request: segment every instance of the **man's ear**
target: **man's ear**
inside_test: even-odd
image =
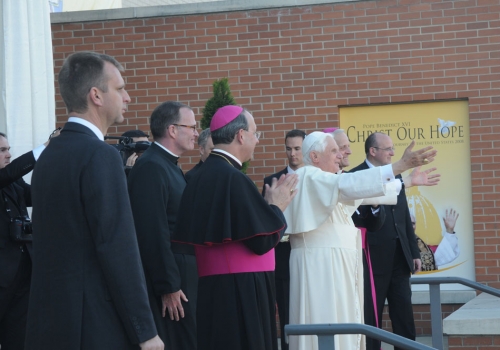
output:
[[[237,141],[241,144],[243,144],[244,143],[243,138],[244,138],[243,133],[244,135],[243,129],[240,129],[236,134],[235,138],[236,138]]]
[[[103,104],[102,96],[102,92],[97,88],[96,87],[92,87],[89,92],[88,97],[93,104],[97,106],[102,106]]]
[[[372,158],[373,157],[375,156],[375,148],[373,147],[372,146],[369,150],[369,154]]]
[[[167,136],[174,139],[176,138],[178,130],[177,129],[175,125],[171,124],[172,125],[169,125],[165,132],[165,136]]]
[[[314,164],[317,164],[319,161],[319,156],[317,152],[315,151],[311,151],[309,155],[311,160]]]

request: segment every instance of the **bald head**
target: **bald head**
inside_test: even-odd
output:
[[[394,146],[391,138],[387,134],[377,132],[370,135],[367,139],[365,143],[365,148],[366,156],[368,161],[375,166],[380,166],[387,165],[392,163],[392,158],[394,155]]]

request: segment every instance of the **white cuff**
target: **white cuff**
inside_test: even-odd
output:
[[[387,164],[389,165],[380,166],[381,173],[383,182],[385,183],[390,182],[395,180],[394,172],[393,171],[392,164]]]
[[[371,207],[372,214],[376,217],[378,217],[380,210],[380,206],[379,206],[376,208]]]
[[[32,150],[35,160],[38,160],[39,157],[46,147],[43,144],[39,146]]]

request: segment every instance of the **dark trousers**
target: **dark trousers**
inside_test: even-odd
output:
[[[392,327],[393,333],[415,341],[416,334],[411,297],[411,289],[410,280],[411,274],[400,243],[398,239],[396,241],[392,270],[390,274],[381,274],[373,273],[376,292],[379,327],[381,328],[382,324],[382,318],[385,301],[387,299]],[[370,281],[366,261],[364,261],[364,302],[365,324],[376,326],[372,298]],[[367,350],[380,350],[381,342],[367,337]],[[400,348],[395,348],[395,350],[400,350]]]
[[[289,324],[289,303],[290,283],[290,279],[275,279],[276,291],[276,298],[278,306],[278,311],[280,323],[281,337],[281,350],[288,350],[288,345],[285,340],[285,335],[284,328],[286,324]]]
[[[0,344],[2,350],[20,350],[24,349],[26,331],[27,315],[29,298],[31,275],[32,266],[30,257],[25,247],[24,249],[17,273],[13,281],[9,287],[5,288],[0,287]]]
[[[278,307],[278,311],[280,323],[281,337],[281,350],[288,350],[288,345],[285,340],[285,336],[284,329],[285,325],[289,324],[289,305],[290,283],[289,262],[291,250],[290,242],[280,242],[275,248],[275,263],[276,261],[275,278],[276,300]]]

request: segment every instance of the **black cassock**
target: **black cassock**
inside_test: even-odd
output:
[[[154,142],[138,160],[130,172],[128,179],[129,193],[140,252],[145,274],[149,299],[158,334],[165,344],[166,349],[196,350],[196,311],[197,273],[193,247],[171,243],[171,234],[174,229],[178,215],[179,205],[186,182],[181,170],[177,165],[177,157],[169,153]],[[169,316],[162,317],[162,295],[176,292],[182,289],[189,302],[182,301],[185,317],[177,321],[170,320]]]
[[[176,228],[171,241],[195,245],[199,249],[219,248],[239,242],[253,255],[262,256],[274,248],[279,241],[286,226],[284,216],[279,208],[266,202],[259,193],[255,184],[245,175],[240,172],[240,165],[229,156],[221,152],[213,151],[204,164],[190,181],[185,189],[180,205]],[[263,271],[215,274],[200,277],[199,282],[197,312],[198,350],[212,349],[251,350],[277,350],[277,337],[275,315],[274,273]],[[208,263],[199,260],[197,254],[198,266],[203,271],[203,264]]]

